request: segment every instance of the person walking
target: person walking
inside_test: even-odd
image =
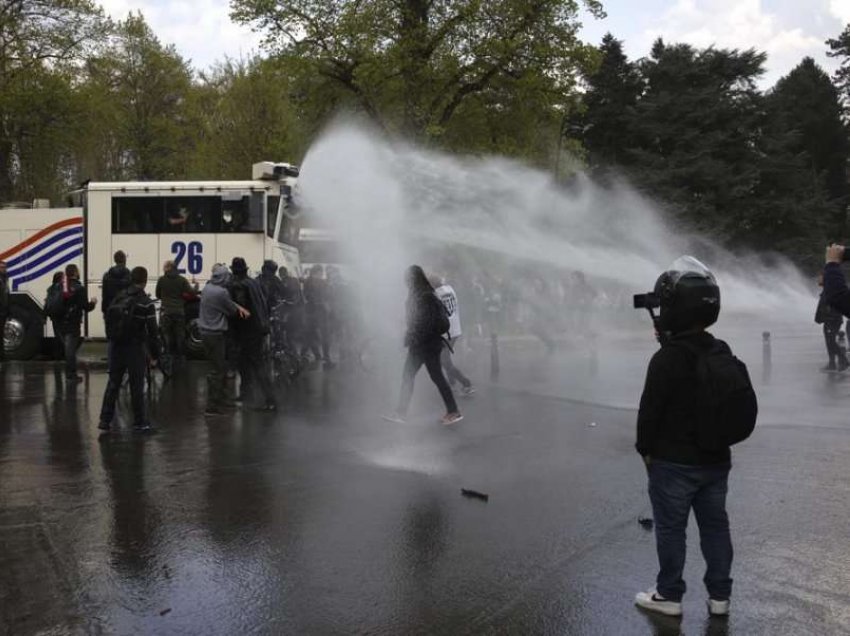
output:
[[[155,291],[156,298],[161,300],[161,311],[160,328],[164,338],[165,351],[172,362],[181,363],[185,358],[186,321],[185,316],[185,309],[186,303],[195,299],[198,291],[192,287],[187,279],[179,273],[173,261],[169,260],[164,263],[163,268],[164,275],[157,280]]]
[[[87,297],[86,289],[80,281],[80,273],[78,267],[74,264],[68,264],[65,269],[63,300],[63,312],[57,324],[63,345],[65,360],[65,377],[68,382],[76,382],[81,381],[82,377],[77,375],[77,354],[81,341],[81,327],[84,314],[93,311],[97,304],[97,299]]]
[[[106,313],[106,333],[110,343],[109,378],[103,399],[98,428],[104,431],[110,430],[115,413],[117,401],[125,375],[128,374],[133,414],[133,431],[138,432],[150,432],[152,428],[145,409],[144,388],[148,354],[152,358],[154,365],[161,355],[154,301],[144,292],[148,279],[148,273],[145,267],[135,267],[130,273],[130,285],[111,299],[109,309]]]
[[[267,310],[267,303],[260,283],[255,279],[249,277],[247,264],[243,258],[236,257],[232,260],[231,269],[232,275],[227,285],[231,299],[238,305],[247,309],[249,314],[248,319],[232,322],[232,330],[237,349],[237,364],[241,382],[238,401],[249,402],[253,400],[255,391],[259,391],[261,404],[254,407],[258,410],[275,411],[277,407],[265,343],[270,327]]]
[[[5,261],[0,261],[0,364],[4,363],[6,358],[5,351],[5,324],[10,313],[10,292],[8,284],[8,280],[7,265]]]
[[[208,389],[206,411],[206,415],[219,415],[224,413],[224,407],[231,405],[226,397],[225,385],[227,372],[226,352],[227,348],[226,336],[229,325],[229,318],[238,316],[243,319],[250,317],[249,311],[232,300],[226,286],[229,279],[229,273],[227,267],[221,263],[213,266],[211,277],[205,286],[201,294],[198,325],[206,357],[212,367],[207,377]]]
[[[435,292],[445,308],[449,321],[448,342],[445,342],[441,352],[441,364],[451,385],[458,381],[461,385],[461,393],[465,396],[470,396],[476,392],[472,383],[453,362],[452,356],[462,335],[461,321],[458,297],[453,287],[440,277],[435,277]]]
[[[310,268],[309,275],[303,286],[303,294],[305,305],[305,316],[304,333],[305,341],[301,356],[303,357],[308,349],[314,356],[313,365],[317,365],[321,359],[324,368],[329,369],[335,366],[330,356],[329,309],[328,287],[322,265],[317,264]]]
[[[717,321],[720,309],[720,291],[713,275],[697,260],[685,257],[659,278],[655,289],[662,305],[655,326],[661,346],[649,363],[638,414],[636,449],[643,459],[648,475],[648,490],[653,512],[659,569],[655,587],[637,594],[634,603],[645,610],[680,617],[686,586],[683,576],[686,554],[686,532],[691,508],[699,528],[701,550],[707,566],[703,581],[707,589],[709,615],[723,616],[729,613],[732,584],[731,572],[733,549],[726,503],[731,462],[730,445],[748,437],[756,423],[757,403],[745,366],[733,356],[727,344],[714,338],[706,329]]]
[[[440,357],[444,344],[443,336],[449,331],[450,323],[443,305],[438,298],[420,266],[413,265],[407,269],[406,280],[409,292],[406,303],[407,325],[405,344],[408,350],[403,372],[401,388],[397,410],[383,419],[398,423],[404,423],[413,391],[415,376],[424,363],[431,379],[437,387],[446,407],[446,412],[440,421],[446,425],[454,424],[464,419],[458,409],[453,392],[445,377],[441,366]]]

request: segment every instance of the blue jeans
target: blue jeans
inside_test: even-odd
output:
[[[649,493],[655,520],[655,533],[660,570],[657,579],[657,593],[669,601],[680,602],[686,590],[686,584],[682,577],[686,558],[686,531],[691,508],[693,508],[700,535],[700,546],[707,565],[704,581],[710,598],[716,600],[729,600],[733,581],[730,576],[733,553],[726,504],[730,464],[699,466],[682,465],[653,459],[648,466]]]

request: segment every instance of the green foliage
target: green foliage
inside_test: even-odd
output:
[[[550,121],[546,129],[557,134],[560,112],[570,107],[578,71],[591,68],[596,58],[594,50],[577,40],[579,0],[342,0],[330,2],[315,0],[234,0],[232,16],[238,21],[255,26],[266,34],[267,45],[284,60],[292,60],[302,72],[302,78],[312,86],[324,84],[320,92],[334,94],[333,106],[356,107],[384,129],[400,131],[412,136],[437,141],[449,147],[466,146],[469,128],[456,122],[475,122],[478,134],[472,148],[496,151],[515,147],[525,154],[540,143],[523,139],[527,130],[519,130],[507,120],[518,106],[520,119],[528,120],[530,103],[542,108],[541,119]],[[597,15],[602,15],[599,0],[584,0],[580,3]]]
[[[835,83],[846,105],[850,105],[850,24],[848,24],[840,35],[836,38],[828,40],[827,44],[830,50],[827,54],[831,57],[836,58],[840,61],[840,67],[836,72],[834,77]]]

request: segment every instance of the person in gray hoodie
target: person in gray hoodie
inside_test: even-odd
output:
[[[201,295],[199,319],[199,328],[206,356],[212,366],[208,379],[208,393],[206,414],[213,415],[223,414],[227,401],[225,395],[226,363],[226,333],[228,329],[228,318],[238,315],[242,319],[250,318],[250,312],[232,300],[226,286],[230,275],[227,266],[217,263],[212,270],[212,276],[205,286]]]

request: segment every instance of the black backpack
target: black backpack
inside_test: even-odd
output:
[[[134,339],[138,334],[138,320],[135,315],[137,302],[135,297],[122,290],[112,301],[107,310],[105,318],[107,339],[114,342],[125,343]]]
[[[56,283],[51,285],[48,289],[44,305],[44,312],[46,316],[52,320],[60,320],[66,314],[66,307],[63,292],[63,287],[61,283]]]
[[[448,310],[440,299],[434,294],[436,301],[437,310],[434,317],[434,325],[433,325],[436,335],[442,336],[450,331],[450,322]]]
[[[710,350],[703,350],[689,342],[681,341],[672,343],[690,351],[696,356],[697,404],[696,440],[699,447],[706,451],[719,451],[747,439],[755,428],[758,411],[757,399],[745,364],[733,355],[726,343],[716,340]]]

